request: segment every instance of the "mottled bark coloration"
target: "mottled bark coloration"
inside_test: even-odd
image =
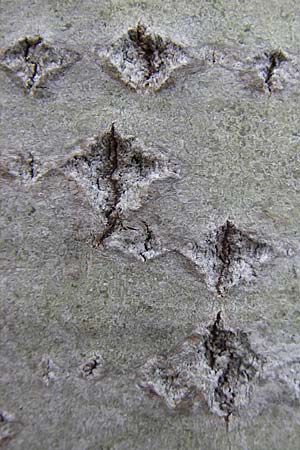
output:
[[[2,0],[0,7],[0,236],[0,448],[14,450],[56,449],[60,450],[176,450],[298,450],[300,411],[300,252],[300,171],[299,166],[300,3],[290,0],[182,0],[150,1],[116,0],[56,1]]]

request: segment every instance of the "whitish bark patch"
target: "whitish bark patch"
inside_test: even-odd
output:
[[[77,52],[51,45],[43,40],[39,35],[34,37],[25,37],[20,39],[12,46],[1,51],[0,60],[0,67],[18,79],[24,88],[26,93],[33,95],[49,76],[62,71],[79,59],[79,55]]]
[[[149,393],[163,399],[169,408],[175,409],[188,405],[192,407],[197,405],[203,407],[203,399],[210,412],[222,417],[226,420],[240,408],[249,404],[251,391],[251,385],[260,372],[261,358],[252,349],[248,335],[244,331],[227,329],[226,328],[219,312],[214,322],[203,331],[197,332],[188,338],[178,347],[165,356],[160,356],[150,359],[140,371],[138,375],[138,385]]]
[[[164,39],[159,35],[148,32],[145,25],[140,23],[134,28],[130,28],[127,33],[115,42],[105,53],[106,60],[114,69],[122,81],[137,91],[157,91],[165,85],[174,71],[186,65],[189,59],[186,52],[182,46],[173,42],[169,39]]]
[[[239,284],[243,281],[248,282],[254,278],[260,265],[269,260],[273,253],[272,248],[267,244],[252,237],[244,231],[238,229],[232,222],[227,220],[225,224],[213,231],[207,238],[205,242],[199,245],[195,244],[189,244],[181,251],[184,256],[191,260],[204,275],[209,289],[220,295],[224,295],[231,288]]]

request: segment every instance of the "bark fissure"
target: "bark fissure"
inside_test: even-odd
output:
[[[136,29],[131,29],[127,32],[131,41],[135,43],[142,52],[144,58],[147,64],[147,70],[144,75],[146,81],[150,79],[153,75],[153,74],[159,70],[159,64],[158,67],[156,62],[155,64],[156,52],[159,57],[163,49],[163,43],[162,39],[157,37],[154,39],[151,35],[146,33],[146,26],[138,22]]]
[[[250,281],[257,276],[257,270],[260,264],[266,262],[274,253],[272,247],[266,243],[255,239],[248,233],[237,228],[235,224],[231,221],[227,219],[226,223],[210,233],[202,244],[192,243],[184,247],[180,252],[185,257],[192,261],[205,277],[209,289],[215,291],[219,296],[224,296],[230,288],[244,281],[246,282]]]
[[[136,27],[128,29],[127,33],[115,42],[107,52],[108,62],[115,69],[117,69],[119,77],[127,84],[137,91],[159,90],[165,85],[174,71],[188,63],[188,55],[184,48],[168,39],[164,39],[159,35],[148,31],[145,25],[139,22]]]
[[[269,59],[269,65],[266,69],[266,73],[265,80],[264,80],[270,94],[272,93],[273,89],[273,78],[275,70],[280,66],[282,62],[287,61],[287,58],[281,50],[276,50],[268,54],[266,52],[265,56]]]
[[[219,243],[217,237],[217,243],[215,247],[216,249],[216,256],[220,259],[222,263],[219,275],[217,280],[216,287],[218,294],[222,295],[222,288],[223,282],[227,275],[229,267],[231,263],[232,251],[232,239],[234,235],[235,229],[233,224],[227,220],[225,225],[222,228],[220,232],[222,235]]]
[[[80,58],[77,52],[53,46],[44,41],[43,37],[37,36],[32,37],[24,37],[20,39],[13,45],[9,47],[5,50],[0,58],[0,67],[21,80],[23,86],[28,94],[33,95],[37,88],[41,88],[40,84],[51,74],[58,72],[67,67]]]
[[[87,145],[82,144],[82,148],[76,152],[60,166],[63,172],[74,179],[80,187],[84,189],[91,204],[102,217],[104,224],[104,231],[93,240],[95,246],[101,245],[117,231],[124,236],[123,220],[131,220],[129,212],[139,210],[150,194],[150,185],[157,180],[178,177],[177,163],[169,159],[162,153],[149,153],[133,145],[133,137],[122,138],[117,132],[113,123],[108,132],[91,140]],[[136,232],[142,236],[146,234],[142,248],[139,241],[137,248],[140,250],[133,252],[141,257],[141,253],[152,252],[152,246],[153,234],[149,227],[144,225]]]
[[[145,365],[140,374],[139,386],[149,392],[164,399],[169,407],[176,409],[186,404],[186,399],[190,400],[190,408],[194,405],[204,409],[208,407],[211,412],[223,418],[228,426],[230,416],[237,413],[239,407],[249,404],[252,387],[252,383],[260,371],[262,358],[252,350],[247,333],[239,330],[226,329],[219,311],[215,320],[205,329],[190,336],[167,355],[153,358]]]

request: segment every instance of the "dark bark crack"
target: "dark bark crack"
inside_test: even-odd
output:
[[[107,143],[108,161],[111,167],[108,171],[107,178],[111,186],[113,194],[112,203],[109,209],[105,212],[105,216],[107,220],[107,225],[100,239],[99,243],[102,244],[105,239],[112,235],[117,227],[121,222],[120,214],[117,208],[122,192],[122,188],[118,174],[119,162],[119,157],[120,147],[122,143],[120,136],[116,133],[114,124],[112,124],[110,131],[107,135]],[[99,178],[98,181],[99,184]]]
[[[34,86],[36,77],[38,72],[38,67],[39,69],[38,63],[32,63],[32,73],[27,83],[27,86],[29,90],[30,91],[33,87]]]
[[[146,236],[144,244],[145,248],[145,251],[149,251],[152,247],[151,242],[153,238],[153,233],[148,225],[144,220],[143,223],[145,226],[146,232]]]
[[[118,135],[116,134],[114,125],[112,123],[110,133],[106,136],[108,137],[107,142],[108,158],[111,168],[107,176],[111,185],[113,193],[113,199],[111,208],[105,213],[107,219],[109,220],[115,214],[117,205],[120,199],[121,193],[121,188],[119,183],[119,179],[117,175],[118,168],[119,162],[119,152],[120,140]]]
[[[227,276],[229,267],[231,263],[232,254],[233,250],[233,238],[236,231],[234,224],[227,220],[226,223],[217,234],[216,253],[217,258],[221,260],[222,264],[220,272],[217,280],[216,287],[217,293],[221,296],[223,291],[222,287],[224,279]]]
[[[25,37],[23,41],[24,55],[24,60],[29,64],[31,73],[26,83],[26,86],[29,92],[31,91],[35,83],[37,74],[38,74],[39,68],[39,64],[35,55],[36,48],[43,42],[43,39],[39,36],[35,38],[31,38]]]
[[[158,36],[153,37],[149,34],[146,33],[146,26],[139,22],[135,29],[129,29],[128,34],[131,41],[142,51],[143,57],[147,64],[147,71],[145,74],[145,81],[149,80],[153,75],[153,74],[159,70],[159,66],[161,63],[157,65],[155,61],[156,55],[159,56],[165,50],[162,38]]]
[[[171,178],[177,178],[179,174],[177,163],[172,161],[161,152],[155,153],[144,151],[138,146],[133,145],[133,137],[122,138],[117,132],[113,123],[109,130],[102,135],[91,139],[86,143],[82,143],[79,149],[69,158],[61,163],[60,170],[69,177],[73,178],[77,184],[85,192],[91,206],[100,214],[104,224],[104,229],[100,236],[96,236],[92,243],[96,246],[101,246],[105,240],[115,234],[122,240],[122,249],[130,241],[131,252],[140,257],[140,253],[150,252],[155,253],[152,247],[156,244],[152,231],[145,223],[137,227],[136,233],[124,233],[126,220],[132,223],[131,212],[139,210],[152,193],[151,186],[156,181]],[[131,237],[136,234],[138,235],[138,245],[135,249]]]
[[[246,333],[238,331],[237,333],[230,330],[226,330],[221,316],[221,312],[218,312],[216,319],[212,325],[208,328],[209,334],[204,342],[205,354],[209,366],[215,373],[221,371],[215,390],[215,399],[219,404],[220,408],[225,414],[224,418],[228,422],[229,418],[235,410],[235,402],[239,384],[247,383],[253,379],[256,374],[257,370],[255,366],[251,364],[252,359],[254,361],[258,359],[256,355],[251,348]],[[224,368],[224,361],[227,362]]]
[[[30,174],[31,179],[33,179],[35,176],[35,161],[34,157],[32,153],[29,153],[29,160]]]
[[[149,252],[153,247],[152,246],[152,240],[154,239],[154,235],[148,224],[144,221],[142,221],[142,223],[144,226],[146,234],[145,237],[143,245],[144,245],[144,251],[141,252],[140,255],[143,259],[145,263],[147,260],[147,256],[146,258],[145,253]]]
[[[99,364],[96,359],[97,358],[94,358],[83,366],[82,371],[84,372],[84,376],[89,376],[93,375],[94,370],[99,366]]]
[[[105,373],[104,362],[103,358],[99,355],[95,354],[90,357],[90,358],[86,363],[81,366],[81,376],[86,379],[93,379],[97,378]]]
[[[119,78],[134,89],[138,91],[147,91],[152,90],[156,91],[166,85],[172,73],[179,68],[187,64],[189,59],[187,53],[182,46],[173,42],[169,39],[162,38],[159,34],[151,33],[143,23],[139,22],[136,27],[128,29],[127,33],[116,41],[107,52],[105,56],[108,58],[108,64],[113,66],[113,70],[112,74],[117,70]]]
[[[265,55],[269,61],[269,65],[266,69],[266,74],[265,79],[264,81],[267,87],[270,94],[272,93],[273,89],[273,77],[275,69],[277,69],[281,64],[283,62],[287,61],[287,57],[285,55],[281,50],[276,50],[270,53],[271,54],[265,53]]]
[[[60,71],[79,59],[79,55],[77,52],[52,46],[45,42],[43,38],[39,36],[25,37],[20,39],[13,45],[7,48],[0,57],[0,67],[21,80],[23,86],[28,94],[33,95],[38,87],[41,88],[40,83],[50,75]]]
[[[245,406],[249,404],[253,383],[259,372],[263,359],[252,350],[247,333],[237,330],[226,329],[220,311],[214,321],[204,331],[202,328],[190,336],[168,353],[150,359],[139,373],[139,386],[146,391],[163,399],[170,408],[176,409],[186,404],[188,398],[189,407],[199,407],[205,411],[208,409],[213,413],[223,418],[228,426],[230,416],[237,413],[240,407]]]
[[[43,42],[43,38],[42,38],[39,36],[35,38],[31,38],[25,37],[23,40],[24,55],[23,55],[25,60],[31,62],[29,53],[30,55],[31,50],[35,51],[36,47]]]
[[[94,242],[95,246],[102,245],[105,240],[106,239],[110,237],[115,231],[120,224],[122,223],[120,218],[118,217],[113,217],[115,218],[109,217],[108,220],[107,225],[104,231],[101,235],[101,236],[97,238]]]
[[[273,253],[272,247],[263,242],[257,241],[245,232],[238,229],[231,221],[227,220],[225,223],[209,236],[203,249],[193,251],[192,256],[197,264],[205,271],[208,285],[216,291],[218,295],[223,296],[229,289],[243,280],[249,281],[256,276],[256,270],[259,264],[267,260]]]

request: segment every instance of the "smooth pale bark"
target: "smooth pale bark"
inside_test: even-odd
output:
[[[300,180],[299,157],[300,132],[299,117],[300,5],[291,0],[237,1],[43,1],[1,0],[1,56],[20,39],[40,36],[51,47],[40,66],[36,66],[36,53],[25,48],[23,56],[28,72],[24,74],[11,54],[0,71],[1,127],[1,244],[0,447],[14,449],[79,449],[208,449],[295,450],[299,448],[300,342],[299,269],[299,196]],[[139,44],[138,52],[121,61],[123,50]],[[147,25],[146,38],[137,23]],[[158,68],[156,57],[166,65]]]

